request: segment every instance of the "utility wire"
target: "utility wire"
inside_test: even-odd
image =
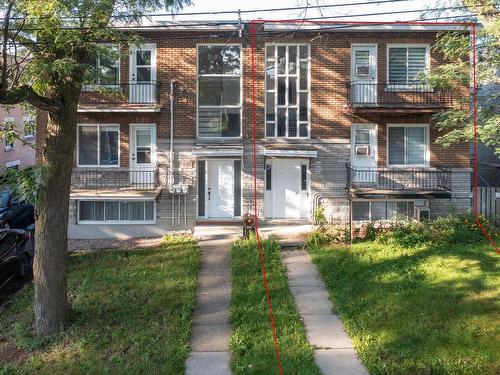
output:
[[[115,30],[134,30],[164,28],[176,29],[187,27],[205,27],[228,26],[230,25],[235,26],[239,24],[239,21],[206,21],[204,22],[183,23],[173,24],[133,25],[113,26],[108,27]],[[431,8],[396,11],[353,14],[347,15],[324,16],[320,17],[309,17],[292,20],[298,22],[334,19],[346,18],[363,17],[385,15],[404,14],[424,12],[429,11],[452,10],[463,10],[468,8],[464,6],[456,6],[458,7],[436,8]],[[96,29],[93,27],[85,27],[67,26],[54,29],[67,30],[91,30]],[[41,28],[25,28],[21,31],[41,31]],[[452,17],[466,17],[472,14],[463,15],[449,16]],[[18,31],[18,29],[9,29],[12,31]],[[243,23],[249,23],[249,21],[243,21]],[[191,31],[197,31],[195,28]],[[400,21],[403,22],[411,22],[409,21]],[[427,20],[433,20],[433,18]]]

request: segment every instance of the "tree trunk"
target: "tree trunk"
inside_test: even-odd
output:
[[[49,114],[48,119],[42,176],[40,182],[38,194],[35,236],[34,279],[35,299],[34,303],[35,315],[35,330],[38,335],[45,335],[62,329],[68,320],[69,312],[69,305],[67,297],[67,245],[68,241],[67,234],[70,185],[76,139],[78,91],[71,87],[63,96],[65,105],[61,112]]]

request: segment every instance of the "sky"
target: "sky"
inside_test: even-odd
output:
[[[436,6],[437,1],[425,0],[408,0],[398,2],[381,4],[376,1],[369,5],[345,6],[332,8],[312,9],[307,10],[306,17],[331,16],[348,15],[348,18],[341,18],[346,20],[399,21],[404,21],[418,19],[420,13],[378,15],[366,17],[355,16],[360,14],[398,11],[409,10],[417,10]],[[241,10],[303,6],[307,5],[307,0],[254,0],[250,1],[236,0],[192,0],[193,5],[185,8],[179,13],[196,12],[210,12],[226,10]],[[261,18],[268,19],[295,19],[304,17],[304,11],[300,10],[288,10],[286,11],[252,13],[242,14],[242,20],[248,20]],[[209,20],[237,20],[237,14],[224,14],[222,15],[204,15],[200,16],[188,15],[183,16],[181,15],[175,16],[174,21]],[[352,3],[370,1],[368,0],[309,0],[309,5],[324,5]],[[172,17],[154,17],[154,20],[172,20]]]

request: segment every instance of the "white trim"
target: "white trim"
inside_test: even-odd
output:
[[[389,52],[390,48],[422,48],[422,47],[426,48],[425,65],[425,72],[426,74],[430,73],[430,43],[395,43],[393,44],[386,44],[386,83],[390,91],[403,91],[406,89],[412,88],[414,86],[411,84],[396,84],[390,85],[389,74],[389,65],[390,61],[389,56]],[[408,75],[408,66],[407,68],[407,77]],[[430,87],[429,90],[432,91]],[[408,82],[408,76],[407,79]]]
[[[195,157],[199,158],[210,157],[242,157],[243,155],[243,149],[219,149],[215,148],[217,149],[194,149],[192,152],[192,156]]]
[[[241,139],[243,132],[242,128],[243,126],[243,73],[244,75],[243,66],[243,47],[242,43],[196,43],[196,73],[195,71],[196,78],[196,139],[215,139],[219,138],[228,139]],[[199,134],[199,46],[238,46],[240,50],[240,72],[239,76],[240,80],[240,102],[239,106],[232,105],[210,106],[203,106],[203,108],[212,108],[216,109],[231,108],[239,108],[240,110],[239,136],[233,137],[200,137]],[[215,77],[238,77],[238,75],[230,74],[210,74],[202,76]]]
[[[394,124],[386,124],[386,149],[387,159],[386,163],[387,167],[394,168],[410,168],[414,167],[417,168],[430,167],[430,124]],[[426,129],[425,134],[426,139],[425,142],[425,164],[389,164],[389,127],[423,127]],[[406,160],[406,143],[404,146],[405,158]],[[406,134],[405,136],[405,143],[406,141]]]
[[[264,136],[268,139],[311,139],[311,52],[310,43],[265,43],[264,50]],[[297,46],[297,59],[298,63],[296,67],[296,73],[291,76],[296,78],[297,96],[297,102],[295,106],[288,105],[289,94],[288,90],[289,86],[288,84],[290,75],[288,72],[289,66],[289,46]],[[278,82],[279,78],[285,78],[286,83],[285,104],[279,107],[285,109],[286,127],[285,136],[278,136]],[[288,108],[296,108],[297,122],[297,135],[294,137],[289,136],[288,113]],[[285,58],[285,73],[278,74],[277,67],[277,51],[280,46],[286,47]],[[267,92],[274,93],[274,109],[275,117],[274,121],[267,121],[267,115],[266,111],[267,105]],[[300,90],[300,62],[307,60],[307,90]],[[267,61],[274,62],[274,77],[275,84],[273,90],[267,90]],[[307,93],[307,121],[300,121],[300,93]],[[307,46],[308,50],[308,55],[307,59],[300,59],[300,46]],[[267,123],[274,123],[274,136],[267,136]],[[300,125],[307,123],[307,136],[300,136]],[[267,46],[275,46],[274,52],[276,54],[272,57],[267,56]]]
[[[300,158],[316,158],[319,156],[318,155],[317,151],[311,150],[283,150],[265,149],[263,153],[265,157],[277,157]]]
[[[135,167],[140,168],[148,168],[153,167],[157,165],[157,127],[156,123],[129,123],[129,138],[128,142],[129,148],[129,167],[131,168]],[[132,160],[132,156],[134,151],[135,159],[137,159],[136,151],[136,147],[135,130],[141,128],[141,127],[145,129],[151,129],[152,131],[151,135],[152,139],[151,146],[151,166],[147,166],[141,167],[135,165],[136,160]]]
[[[104,123],[78,123],[77,126],[76,152],[77,167],[88,168],[120,168],[120,157],[121,149],[120,151],[121,146],[120,139],[121,132],[120,131],[120,124],[114,123],[110,124]],[[85,127],[83,126],[93,127],[97,127],[97,156],[98,164],[94,165],[84,165],[79,163],[79,131],[80,127]],[[118,150],[118,163],[115,165],[100,165],[100,127],[102,126],[117,127],[118,138],[118,142],[117,146]]]
[[[133,108],[128,107],[126,108],[78,108],[78,113],[135,113],[152,113],[161,111],[161,107],[156,104],[151,103],[155,107]],[[144,104],[147,105],[149,104]]]
[[[347,22],[342,24],[320,24],[309,22],[298,21],[294,22],[272,22],[264,23],[264,31],[283,31],[306,30],[326,32],[362,32],[399,31],[446,31],[457,30],[466,31],[470,29],[470,27],[466,25],[410,25],[406,24],[398,25],[393,24],[385,25],[378,25],[374,24],[368,25],[354,25]]]
[[[144,198],[139,199],[119,198],[112,199],[110,198],[102,198],[98,199],[92,198],[86,198],[80,199],[79,197],[76,204],[77,206],[76,212],[77,210],[76,220],[78,225],[90,225],[94,224],[105,225],[126,225],[133,224],[137,225],[150,224],[156,224],[156,201],[154,198],[150,199]],[[80,220],[80,201],[115,201],[122,202],[137,201],[144,202],[144,208],[143,210],[145,218],[145,202],[153,202],[153,220],[108,220],[110,221],[104,220],[100,221],[94,220]],[[119,204],[118,215],[120,217],[120,206]],[[104,203],[104,209],[103,214],[105,217],[105,205]]]
[[[8,168],[19,166],[20,166],[20,159],[16,159],[18,160],[10,161],[5,163],[5,167]]]

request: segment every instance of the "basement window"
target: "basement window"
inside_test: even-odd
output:
[[[79,224],[95,224],[99,223],[114,224],[149,224],[155,222],[155,200],[80,200],[78,203],[78,220]]]

